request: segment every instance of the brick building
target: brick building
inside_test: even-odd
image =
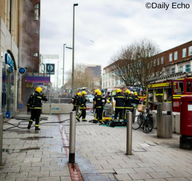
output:
[[[180,72],[180,73],[185,72],[191,72],[192,70],[192,40],[188,42],[183,44],[155,55],[155,56],[150,57],[149,61],[148,66],[152,67],[154,71],[152,71],[151,80],[156,80],[161,76],[166,76]],[[112,64],[109,65],[103,69],[102,82],[102,88],[105,89],[113,89],[119,87],[124,87],[125,85],[123,81],[113,75],[115,73],[110,71],[110,66],[112,66]]]

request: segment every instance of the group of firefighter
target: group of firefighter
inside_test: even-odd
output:
[[[126,89],[123,94],[120,88],[116,89],[116,95],[114,96],[115,104],[115,110],[114,121],[120,121],[120,122],[124,121],[125,118],[126,120],[126,112],[129,111],[133,111],[133,107],[137,107],[139,103],[139,98],[137,92],[133,92],[128,89]],[[103,117],[103,113],[104,107],[106,103],[112,103],[112,96],[110,92],[107,93],[107,95],[104,95],[101,90],[97,89],[96,88],[93,102],[93,109],[95,113],[94,121],[102,123]],[[82,116],[82,121],[86,121],[86,103],[88,100],[86,97],[87,92],[85,91],[81,91],[83,92],[77,92],[75,96],[72,99],[73,106],[73,110],[71,111],[76,111],[76,118],[80,123],[80,119]],[[80,114],[78,114],[79,110],[80,108]]]

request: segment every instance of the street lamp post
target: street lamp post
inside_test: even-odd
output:
[[[72,48],[73,46],[72,53],[72,96],[73,96],[74,82],[74,51],[75,47],[74,43],[75,35],[75,6],[78,6],[77,2],[76,4],[73,4],[73,37]]]
[[[62,79],[63,89],[64,87],[64,69],[65,55],[65,45],[67,44],[63,44],[63,81]]]

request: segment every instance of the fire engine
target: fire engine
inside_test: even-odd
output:
[[[147,105],[149,105],[152,110],[157,108],[156,107],[157,105],[162,102],[168,102],[172,103],[172,108],[173,112],[180,112],[180,100],[182,96],[192,96],[192,78],[191,74],[183,73],[176,73],[176,74],[168,76],[161,77],[154,79],[148,80],[147,95],[147,100],[146,98]]]

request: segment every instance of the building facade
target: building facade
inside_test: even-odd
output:
[[[155,56],[150,57],[149,61],[148,66],[152,67],[154,71],[153,70],[149,78],[153,79],[156,77],[157,80],[159,76],[164,76],[180,72],[191,72],[192,70],[192,41],[190,41],[181,45],[180,45],[168,50],[155,55]],[[102,88],[105,89],[110,89],[121,88],[125,87],[125,86],[124,82],[114,75],[114,72],[110,72],[111,68],[110,68],[113,64],[109,65],[103,69],[102,82]]]
[[[21,67],[25,67],[24,71],[25,70],[29,71],[32,66],[34,71],[38,72],[39,68],[39,47],[40,11],[40,0],[31,0],[27,1],[23,0],[0,0],[0,56],[1,54],[0,63],[0,98],[1,102],[0,109],[0,113],[3,113],[3,117],[10,117],[14,115],[17,111],[19,102],[22,102],[22,96],[25,95],[24,89],[22,89],[22,81],[25,80],[23,74],[25,71],[21,73]]]

